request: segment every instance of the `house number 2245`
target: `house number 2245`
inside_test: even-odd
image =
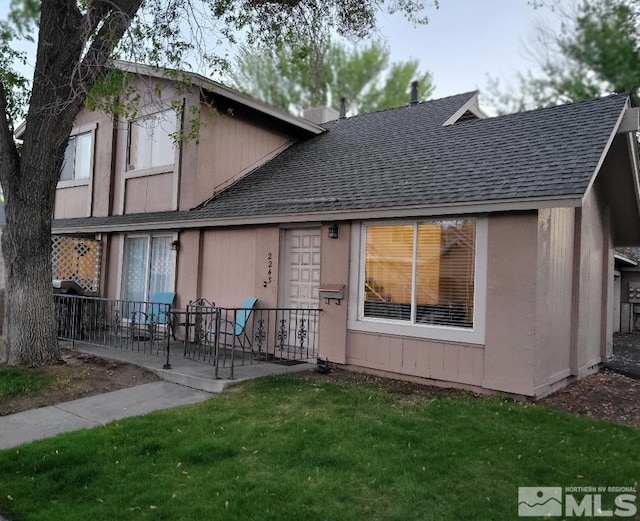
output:
[[[272,275],[273,261],[273,257],[271,252],[270,251],[267,255],[267,275],[266,279],[263,283],[264,287],[272,283]]]

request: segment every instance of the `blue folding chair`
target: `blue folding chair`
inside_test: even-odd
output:
[[[254,297],[246,297],[242,303],[240,308],[236,309],[227,310],[227,313],[234,313],[235,317],[230,317],[233,320],[229,320],[229,315],[225,318],[220,317],[218,322],[220,329],[217,333],[217,337],[224,337],[223,345],[231,345],[226,340],[227,337],[237,337],[239,343],[242,348],[251,347],[251,341],[246,331],[248,320],[256,304],[258,299]],[[208,335],[216,336],[216,329],[215,326],[206,330]]]
[[[162,325],[166,327],[174,340],[175,340],[175,333],[172,320],[171,309],[175,300],[176,294],[175,292],[155,292],[151,298],[147,313],[142,313],[145,317],[144,323],[151,328],[154,325]]]

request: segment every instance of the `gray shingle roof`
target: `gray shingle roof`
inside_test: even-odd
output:
[[[474,93],[469,93],[439,100],[335,121],[327,125],[328,132],[287,149],[275,159],[261,167],[196,212],[208,217],[280,214],[315,211],[332,211],[454,204],[514,199],[579,196],[584,194],[627,98],[622,95],[488,119],[462,122],[444,128],[441,124],[466,102]]]
[[[123,223],[233,218],[398,208],[457,205],[531,198],[576,198],[584,194],[627,99],[625,94],[487,119],[466,121],[443,127],[443,123],[475,95],[471,92],[415,105],[342,119],[326,124],[327,132],[294,145],[200,207],[187,212],[170,212],[109,217],[108,222],[115,225]],[[100,224],[100,218],[55,221],[54,227]]]

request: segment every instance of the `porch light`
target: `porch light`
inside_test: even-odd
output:
[[[179,250],[180,244],[181,243],[177,240],[173,240],[171,244],[171,248],[174,252],[175,251]]]
[[[339,236],[338,225],[334,223],[328,227],[328,238],[333,239],[337,239]]]

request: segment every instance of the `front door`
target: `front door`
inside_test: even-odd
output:
[[[317,313],[304,310],[319,309],[320,262],[320,250],[321,237],[319,228],[309,228],[305,229],[295,229],[286,231],[283,280],[281,305],[290,309],[283,313],[279,320],[282,328],[279,334],[279,339],[286,337],[288,355],[282,352],[282,356],[306,358],[312,358],[316,355],[318,346],[318,333]]]
[[[320,259],[320,229],[299,229],[286,231],[286,268],[283,306],[299,309],[316,309],[319,305]]]

